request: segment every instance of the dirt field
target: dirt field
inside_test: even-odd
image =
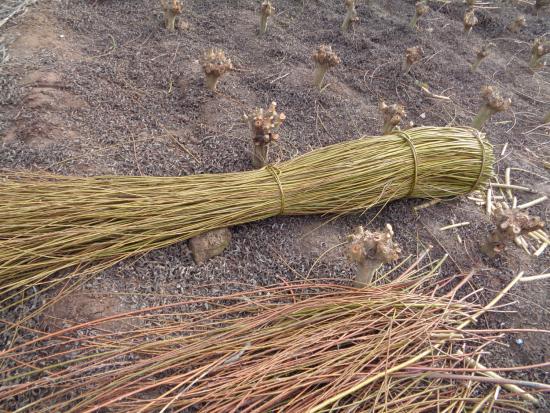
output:
[[[407,125],[468,125],[481,105],[479,90],[485,83],[499,87],[513,99],[512,110],[493,117],[485,128],[498,160],[496,170],[502,182],[505,168],[512,167],[512,182],[533,188],[541,194],[514,192],[520,204],[549,193],[548,161],[549,125],[541,126],[544,115],[550,111],[550,67],[533,74],[528,67],[532,39],[550,33],[550,10],[538,12],[525,2],[492,2],[493,9],[477,9],[479,23],[469,36],[463,35],[462,16],[466,7],[460,2],[429,2],[432,12],[419,21],[419,31],[409,28],[415,1],[396,0],[363,2],[358,6],[360,22],[348,35],[340,32],[344,9],[341,1],[275,0],[276,12],[264,37],[258,37],[257,1],[185,0],[182,20],[189,26],[170,34],[162,27],[162,11],[156,1],[70,0],[41,0],[0,29],[0,41],[6,44],[10,59],[0,66],[0,167],[40,170],[73,175],[122,174],[163,176],[250,170],[250,145],[247,125],[241,121],[242,114],[256,106],[266,107],[273,99],[287,116],[278,144],[271,150],[271,161],[287,159],[312,149],[362,136],[380,134],[379,100],[402,103],[407,111]],[[329,217],[282,217],[232,228],[233,239],[226,253],[201,265],[194,265],[186,242],[121,264],[98,275],[68,301],[54,306],[32,326],[48,330],[65,325],[63,319],[81,321],[168,301],[175,295],[199,291],[211,294],[305,277],[353,277],[354,268],[348,263],[341,248],[334,248],[359,224],[375,228],[391,222],[405,254],[415,254],[432,244],[432,260],[450,254],[441,272],[445,275],[475,271],[472,288],[479,288],[482,302],[506,285],[519,270],[531,276],[548,272],[550,248],[537,258],[514,246],[502,257],[489,260],[479,252],[479,243],[492,225],[483,208],[466,198],[446,201],[414,212],[421,200],[402,200],[383,209],[329,221]],[[478,323],[479,328],[536,328],[550,330],[549,280],[518,284],[508,297],[515,302],[503,312],[491,314]],[[550,360],[550,335],[524,333],[505,336],[487,353],[486,364],[504,366],[541,363]],[[205,89],[198,59],[208,47],[221,47],[232,60],[236,69],[221,80],[218,94]],[[311,86],[313,51],[321,44],[331,44],[343,62],[327,74],[328,85],[321,93]],[[425,57],[405,76],[401,69],[405,48],[422,45]],[[468,70],[478,48],[489,38],[497,47],[482,63],[476,74]],[[511,377],[550,383],[549,369],[537,369],[524,373],[510,373]],[[526,15],[527,27],[515,34],[506,26],[520,13]],[[31,311],[36,302],[0,316],[13,321]],[[414,82],[426,82],[433,93],[448,96],[450,100],[430,98]],[[548,219],[548,201],[529,209],[530,213]],[[438,228],[467,220],[471,225],[443,232]],[[7,344],[10,337],[0,337],[0,347]]]

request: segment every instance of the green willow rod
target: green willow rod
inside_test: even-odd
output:
[[[291,160],[257,170],[243,172],[172,177],[123,176],[75,177],[4,171],[0,175],[0,308],[4,305],[11,290],[43,284],[53,273],[78,266],[80,274],[93,272],[107,267],[125,258],[170,245],[213,229],[256,221],[279,215],[338,214],[360,211],[401,198],[438,198],[462,195],[486,185],[492,175],[494,157],[491,146],[482,134],[472,128],[450,127],[423,127],[378,137],[366,137],[318,149]]]

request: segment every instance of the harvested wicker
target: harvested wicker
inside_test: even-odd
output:
[[[437,271],[438,265],[422,267],[418,259],[389,284],[358,289],[338,285],[307,282],[283,285],[215,297],[191,297],[181,302],[100,319],[39,336],[0,353],[0,361],[6,365],[0,377],[0,403],[19,408],[18,412],[130,412],[200,411],[212,413],[233,412],[354,412],[361,411],[395,413],[447,411],[461,412],[493,407],[508,411],[528,412],[532,406],[522,401],[537,403],[536,398],[516,386],[513,381],[489,373],[474,361],[499,331],[472,331],[465,328],[499,301],[502,292],[483,309],[472,302],[474,296],[459,300],[453,297],[469,281],[467,277],[447,295],[441,291],[452,279],[435,282],[431,275]],[[550,386],[541,383],[521,382],[532,391],[548,391]],[[498,384],[503,387],[499,398],[494,395],[500,390],[480,386],[481,382]],[[106,320],[117,325],[111,333],[103,324]],[[505,290],[509,290],[520,277],[516,277]],[[26,400],[25,404],[15,405],[16,400]]]
[[[97,271],[123,259],[184,240],[213,229],[255,221],[278,215],[337,214],[363,210],[401,198],[437,198],[461,195],[486,185],[492,174],[493,155],[491,146],[479,132],[469,128],[449,128],[423,127],[379,137],[367,137],[318,149],[291,160],[253,171],[222,174],[210,174],[179,177],[136,177],[118,176],[84,177],[57,176],[24,172],[4,172],[0,180],[0,294],[43,283],[49,276],[61,270],[77,268],[79,274]]]

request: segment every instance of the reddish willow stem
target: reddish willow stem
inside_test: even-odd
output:
[[[250,412],[281,410],[288,412],[312,411],[321,404],[374,376],[381,376],[325,407],[349,411],[356,409],[377,412],[431,411],[435,408],[471,408],[481,400],[475,395],[480,389],[474,376],[467,387],[457,386],[455,380],[412,369],[433,367],[446,374],[465,366],[465,357],[475,357],[486,344],[484,336],[461,331],[462,339],[456,333],[484,311],[471,303],[455,300],[452,293],[438,298],[438,286],[424,287],[438,267],[419,270],[416,262],[393,281],[385,285],[356,289],[345,286],[310,282],[289,284],[219,297],[191,298],[178,303],[136,311],[83,324],[48,334],[0,353],[0,362],[7,363],[0,384],[0,402],[4,403],[17,397],[32,397],[33,391],[44,388],[50,390],[20,410],[37,412],[56,411],[77,412],[108,411],[161,411],[168,408],[178,411],[195,408],[214,413],[235,410]],[[98,325],[107,320],[134,322],[136,326],[125,331],[111,332],[100,330]],[[463,344],[475,346],[462,357],[454,351]],[[515,407],[519,404],[512,400],[498,400],[498,406]],[[395,369],[405,363],[409,369]],[[383,374],[394,369],[394,374]]]

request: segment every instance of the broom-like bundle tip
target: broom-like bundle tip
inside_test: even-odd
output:
[[[222,49],[212,48],[205,52],[201,60],[201,64],[206,77],[206,84],[208,88],[213,91],[216,90],[219,78],[233,69],[232,61],[227,57]]]
[[[415,46],[413,47],[407,48],[405,54],[405,59],[403,67],[404,73],[408,73],[413,65],[419,61],[420,61],[424,54],[423,50],[421,46]]]
[[[477,25],[478,21],[477,17],[476,17],[474,8],[472,7],[466,10],[463,18],[464,32],[467,34],[469,34],[474,26]]]
[[[343,31],[348,31],[353,24],[358,22],[359,18],[356,9],[356,0],[344,0],[344,4],[347,10],[346,15],[343,22],[341,27]]]
[[[182,5],[179,0],[160,0],[161,6],[162,6],[165,18],[165,25],[166,29],[172,32],[175,30],[175,23],[176,17],[182,13]]]
[[[320,45],[312,56],[312,58],[316,65],[314,77],[314,84],[320,89],[321,89],[324,77],[329,68],[339,65],[341,61],[330,45]]]
[[[534,40],[531,50],[531,57],[529,65],[531,69],[535,70],[540,68],[543,66],[542,59],[546,54],[550,53],[550,42],[546,41],[542,38],[538,38]]]
[[[386,135],[390,134],[400,123],[402,119],[406,114],[404,106],[400,104],[396,104],[388,105],[382,100],[379,104],[379,109],[382,114],[383,122],[383,134]]]
[[[260,34],[265,34],[267,30],[267,28],[268,18],[272,16],[275,12],[275,9],[272,4],[270,0],[265,0],[261,3],[260,8]]]
[[[400,258],[401,250],[398,244],[393,241],[394,232],[391,224],[387,224],[383,230],[372,232],[360,226],[348,237],[348,255],[350,260],[358,265],[358,270],[354,285],[362,288],[371,282],[376,271],[384,264],[390,263]]]
[[[505,209],[500,206],[496,209],[494,216],[496,229],[490,233],[481,249],[484,253],[492,257],[501,253],[506,249],[507,245],[514,241],[516,237],[544,228],[544,221],[539,217],[535,216],[531,216],[527,213],[521,210],[515,209]]]
[[[263,167],[267,164],[268,154],[268,145],[273,142],[279,140],[279,135],[277,132],[286,118],[285,113],[278,113],[276,109],[277,105],[274,100],[270,105],[267,110],[260,108],[256,108],[252,113],[243,115],[243,119],[248,122],[252,137],[253,149],[252,163],[255,168],[259,168]]]

